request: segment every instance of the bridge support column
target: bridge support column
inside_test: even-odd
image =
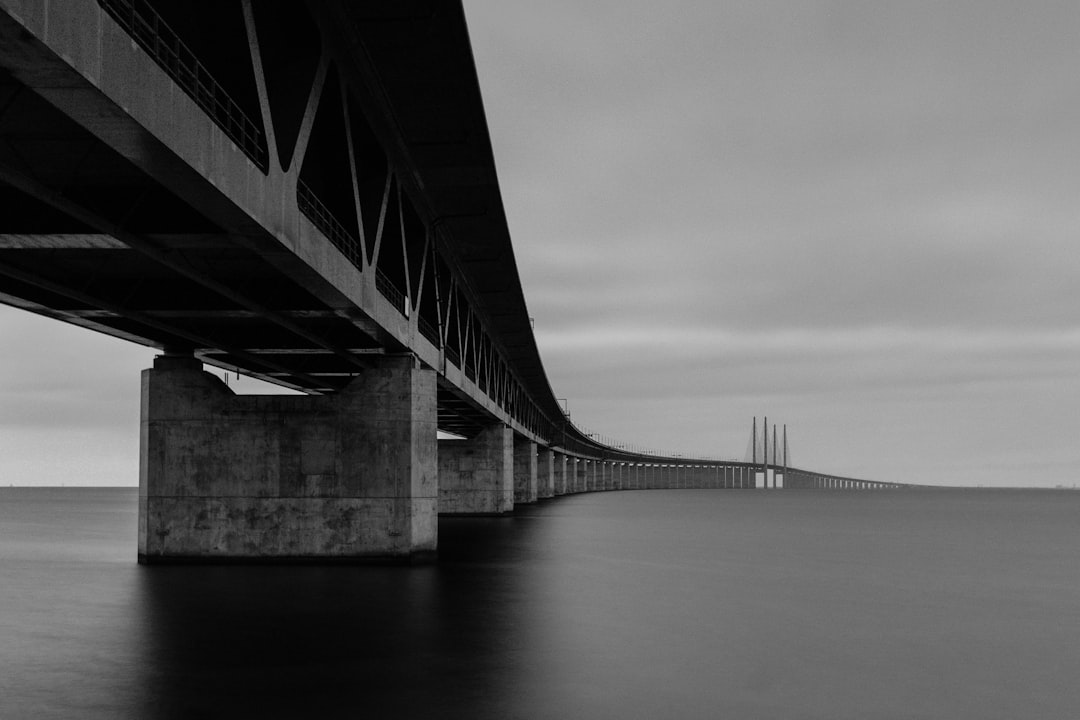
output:
[[[525,439],[515,438],[514,443],[514,504],[523,504],[534,503],[537,499],[537,443]]]
[[[353,561],[377,558],[417,560],[434,558],[437,542],[436,391],[434,371],[421,368],[413,357],[386,356],[375,369],[364,371],[342,392],[325,396],[238,396],[191,355],[162,355],[142,375],[138,549],[140,563],[207,561]]]
[[[584,492],[588,490],[588,461],[584,459],[578,458],[575,463],[574,478],[574,492]]]
[[[438,443],[439,513],[445,515],[496,515],[512,511],[514,506],[513,443],[513,429],[498,423],[485,428],[469,440],[443,440]]]
[[[554,475],[555,453],[549,448],[540,448],[537,455],[537,498],[550,498],[554,496]]]
[[[612,490],[614,487],[614,464],[606,461],[599,462],[598,490]]]
[[[557,496],[567,494],[569,491],[567,485],[567,474],[568,458],[564,453],[558,452],[553,452],[553,493]]]

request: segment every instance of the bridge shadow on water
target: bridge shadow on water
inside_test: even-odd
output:
[[[133,718],[245,717],[512,717],[515,691],[527,669],[520,666],[515,650],[531,630],[521,624],[528,614],[513,611],[527,594],[522,572],[514,569],[535,525],[519,518],[441,520],[439,565],[424,567],[261,566],[143,567],[138,578],[140,624],[148,636],[140,640],[142,658],[132,682],[140,686],[140,707]]]

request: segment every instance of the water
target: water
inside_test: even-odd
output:
[[[0,718],[620,718],[886,718],[1080,718],[1080,560],[1080,492],[1050,490],[825,492],[653,491],[581,495],[543,503],[504,519],[443,519],[438,567],[142,567],[135,565],[135,489],[0,489]]]

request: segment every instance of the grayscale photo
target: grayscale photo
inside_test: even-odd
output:
[[[0,0],[0,720],[374,719],[559,720],[1069,720],[1080,717],[1080,251],[1080,3],[1045,0],[214,0]]]

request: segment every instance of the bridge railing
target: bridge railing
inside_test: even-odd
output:
[[[441,339],[437,329],[421,316],[417,316],[417,325],[419,332],[437,348],[441,347]]]
[[[460,369],[461,367],[461,356],[459,352],[452,347],[447,345],[444,349],[447,360]]]
[[[400,291],[390,278],[380,269],[376,267],[376,289],[388,300],[389,300],[400,313],[407,316],[406,297],[404,293]]]
[[[146,0],[98,0],[99,4],[214,121],[237,146],[264,172],[268,172],[268,154],[263,128],[249,118],[206,68]]]
[[[299,209],[327,238],[334,246],[344,254],[355,267],[362,269],[363,263],[362,256],[363,250],[359,242],[343,225],[319,199],[311,189],[301,179],[297,186],[297,200]]]

